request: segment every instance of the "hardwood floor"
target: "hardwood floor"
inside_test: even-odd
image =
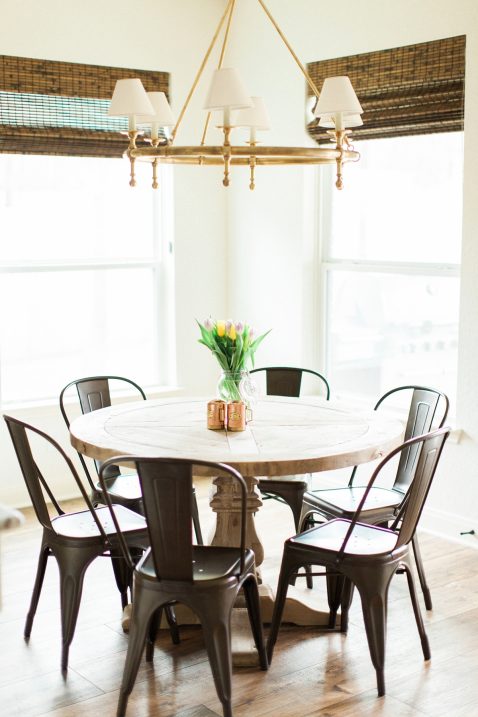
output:
[[[376,696],[375,675],[368,653],[359,600],[354,599],[348,635],[320,632],[315,628],[282,627],[272,663],[268,673],[252,668],[235,668],[233,678],[234,717],[469,717],[478,714],[478,569],[478,552],[422,535],[422,549],[435,609],[425,617],[433,658],[424,664],[404,576],[396,576],[390,589],[386,676],[387,694],[383,699]],[[87,573],[76,633],[70,652],[70,668],[64,681],[60,671],[60,632],[58,576],[55,561],[50,562],[29,644],[23,640],[23,625],[30,597],[39,546],[40,529],[29,511],[24,527],[1,534],[3,605],[0,614],[0,714],[4,717],[114,717],[128,637],[121,630],[121,607],[109,560],[97,559]],[[215,717],[222,714],[204,649],[200,627],[182,627],[180,646],[173,646],[166,631],[160,632],[153,665],[142,663],[128,707],[128,717]],[[262,577],[275,587],[283,540],[294,531],[288,508],[268,500],[257,516],[267,555]],[[202,522],[206,533],[213,520],[207,501],[208,484],[197,485]],[[312,594],[305,588],[301,588],[311,599],[323,602],[323,585],[317,580]]]

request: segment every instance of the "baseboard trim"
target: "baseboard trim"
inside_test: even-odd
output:
[[[419,525],[420,530],[424,532],[470,548],[478,550],[478,528],[476,519],[429,507],[424,509]],[[475,534],[460,535],[462,531],[474,530],[477,531]]]

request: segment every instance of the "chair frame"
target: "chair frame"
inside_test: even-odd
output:
[[[97,512],[70,458],[56,441],[43,431],[12,416],[4,415],[18,461],[37,517],[43,530],[35,582],[24,629],[24,637],[29,640],[40,596],[48,559],[52,555],[58,563],[60,579],[62,639],[61,670],[66,672],[68,665],[69,649],[74,636],[80,604],[84,578],[87,568],[94,559],[101,556],[111,556],[115,579],[120,592],[123,609],[127,603],[127,592],[132,583],[132,571],[122,557],[116,535],[107,535]],[[98,536],[71,536],[58,533],[53,526],[55,518],[50,518],[44,493],[48,496],[58,516],[68,516],[56,499],[48,483],[40,471],[34,458],[27,432],[31,432],[41,437],[55,448],[67,464],[87,509],[81,512],[90,513],[98,532]],[[146,526],[128,533],[127,541],[133,548],[144,549],[148,544]],[[115,526],[120,525],[116,517]]]
[[[430,431],[437,411],[441,403],[441,418],[438,424],[438,429],[444,426],[449,411],[449,400],[445,394],[435,389],[418,385],[405,385],[390,390],[381,396],[375,405],[374,410],[378,409],[385,400],[395,393],[408,390],[413,392],[411,400],[405,433],[405,440],[424,434]],[[397,501],[389,507],[365,510],[362,521],[384,527],[396,518],[396,511],[408,489],[408,473],[407,456],[402,454],[397,470],[394,483],[391,489],[397,493]],[[305,491],[300,519],[300,530],[304,530],[319,521],[314,520],[313,516],[317,514],[324,516],[326,520],[339,517],[352,518],[353,512],[344,511],[339,507],[320,499],[321,489],[314,491]],[[415,533],[412,544],[419,579],[427,611],[432,609],[432,602],[430,590],[427,583],[419,546],[418,538]],[[429,410],[425,416],[420,416],[420,408],[422,399],[427,395],[427,405]],[[357,465],[352,471],[347,488],[355,487]],[[434,400],[430,400],[433,394]]]
[[[273,395],[293,397],[299,397],[302,383],[302,375],[306,373],[317,377],[324,384],[326,401],[330,399],[330,387],[328,381],[322,374],[310,369],[294,367],[283,367],[273,366],[252,369],[249,373],[266,372],[267,395]],[[299,531],[303,497],[308,487],[307,482],[298,480],[259,479],[259,486],[263,499],[273,499],[288,504],[292,511],[296,531]],[[294,387],[285,391],[281,378],[288,374],[292,377],[297,376]]]
[[[320,380],[325,388],[325,397],[328,401],[330,397],[330,386],[325,376],[311,369],[296,367],[273,366],[252,369],[250,373],[266,372],[266,385],[267,395],[274,395],[298,398],[300,394],[303,374],[307,373],[316,377]],[[285,477],[281,479],[268,478],[264,479],[259,478],[258,485],[263,500],[274,500],[287,504],[292,511],[296,533],[300,530],[300,525],[304,496],[308,488],[308,482],[299,480],[289,480]],[[308,575],[307,580],[307,587],[313,588],[312,578]],[[290,385],[291,378],[294,382],[291,388]],[[286,382],[284,376],[288,376]]]
[[[59,401],[61,413],[68,429],[71,424],[65,406],[65,393],[75,385],[80,405],[83,415],[98,408],[92,408],[88,400],[89,394],[81,390],[81,385],[96,382],[104,382],[105,386],[100,390],[101,402],[101,408],[111,406],[110,381],[120,381],[128,384],[138,391],[144,401],[146,398],[146,394],[139,384],[130,379],[121,376],[111,375],[99,375],[77,379],[70,382],[61,390]],[[129,498],[111,491],[111,485],[121,473],[118,466],[110,463],[108,472],[104,480],[105,489],[112,497],[114,502],[124,505],[134,511],[144,515],[144,507],[141,498]],[[91,489],[92,500],[93,504],[105,503],[104,496],[104,491],[95,484],[88,469],[84,456],[78,451],[78,456]],[[203,544],[203,540],[194,486],[193,487],[194,500],[193,505],[193,514],[192,519],[198,544]],[[98,476],[101,466],[101,462],[95,459],[95,465]]]
[[[145,643],[147,662],[153,659],[155,641],[162,607],[168,602],[175,600],[187,605],[196,612],[202,623],[207,652],[218,696],[223,706],[224,717],[232,717],[231,694],[232,671],[230,621],[232,609],[240,589],[244,591],[250,622],[262,670],[268,668],[260,614],[260,606],[253,550],[246,549],[246,484],[240,473],[228,465],[196,460],[131,456],[121,456],[105,461],[100,470],[100,482],[104,484],[104,474],[110,464],[132,462],[136,467],[144,497],[154,575],[144,570],[145,558],[135,568],[127,544],[118,530],[120,544],[126,561],[134,571],[134,598],[129,641],[118,705],[117,717],[124,717],[129,696],[133,688]],[[239,549],[214,546],[194,546],[192,542],[191,523],[186,514],[192,507],[187,505],[187,495],[192,500],[191,486],[194,466],[204,466],[231,477],[239,484],[241,497],[240,526],[240,545]],[[199,580],[194,578],[193,563],[208,554],[212,560],[217,555],[234,556],[226,573]],[[179,516],[167,508],[162,491],[167,491],[169,498],[178,508]],[[105,492],[107,504],[115,521],[111,497]],[[239,561],[238,570],[232,566]]]
[[[109,382],[114,380],[124,382],[133,387],[141,396],[143,400],[146,400],[146,394],[139,384],[130,379],[121,376],[111,375],[100,375],[96,376],[83,377],[69,382],[61,391],[59,399],[60,410],[68,430],[70,427],[70,422],[65,405],[65,395],[74,385],[77,390],[78,398],[82,414],[88,413],[97,409],[92,407],[87,404],[88,394],[84,394],[80,388],[82,384],[86,384],[92,382],[105,382],[106,386],[106,393],[100,392],[102,404],[100,408],[111,406],[111,399]],[[103,502],[102,495],[92,478],[83,455],[79,452],[77,452],[80,461],[91,489],[92,503],[98,503]],[[112,466],[108,478],[114,478],[120,474],[119,468],[116,465],[116,469]],[[131,504],[138,501],[124,501],[118,500],[132,509]],[[95,460],[95,465],[98,475],[101,464],[101,462]],[[137,512],[142,513],[142,509]]]
[[[327,576],[329,605],[332,615],[341,605],[345,623],[340,630],[345,631],[354,584],[358,589],[361,597],[363,614],[371,658],[376,672],[378,696],[385,695],[384,665],[387,618],[387,599],[390,582],[399,569],[406,573],[415,619],[420,637],[424,659],[429,661],[431,654],[416,593],[409,552],[409,548],[421,514],[446,440],[450,432],[450,428],[441,428],[427,434],[410,439],[387,455],[375,469],[359,504],[351,520],[339,518],[291,538],[285,542],[277,593],[268,644],[268,659],[271,661],[280,625],[289,583],[293,576],[300,577],[297,572],[300,567],[307,565],[325,566],[326,571],[312,574]],[[419,446],[414,459],[414,474],[408,490],[403,499],[391,528],[384,528],[360,522],[361,514],[372,487],[384,466],[398,454],[409,453],[413,446]],[[391,550],[364,555],[345,551],[356,526],[364,528],[372,535],[376,533],[394,533],[397,537],[395,547]],[[318,536],[327,526],[337,522],[349,524],[339,550],[300,542],[301,538]]]

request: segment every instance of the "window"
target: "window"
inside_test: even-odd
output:
[[[377,397],[394,386],[417,383],[436,387],[454,397],[456,389],[459,301],[459,268],[461,239],[463,156],[463,134],[458,131],[444,134],[421,135],[367,141],[359,148],[363,156],[357,165],[347,167],[344,177],[345,187],[342,192],[332,191],[323,205],[330,207],[330,213],[322,219],[323,263],[322,299],[326,354],[324,358],[328,377],[334,393]],[[328,183],[324,182],[324,192],[329,192]]]
[[[0,302],[0,395],[3,403],[37,400],[56,397],[67,382],[81,376],[105,373],[129,376],[145,386],[173,382],[171,352],[172,310],[171,285],[172,250],[169,209],[171,205],[171,176],[169,168],[161,169],[161,190],[150,190],[149,165],[142,187],[131,189],[127,182],[128,171],[119,160],[77,157],[0,155],[0,221],[2,240],[0,244]]]

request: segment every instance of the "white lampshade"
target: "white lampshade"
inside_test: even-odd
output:
[[[328,77],[324,81],[316,107],[314,112],[315,116],[334,115],[339,113],[356,115],[363,112],[362,108],[348,76]]]
[[[137,120],[142,123],[147,122],[152,122],[156,123],[161,127],[175,126],[175,119],[173,115],[168,101],[164,92],[148,92],[147,95],[154,110],[154,114],[138,115]]]
[[[140,79],[135,78],[133,79],[122,79],[117,81],[108,113],[111,116],[125,116],[132,117],[136,115],[154,115],[155,111]]]
[[[343,128],[355,127],[363,125],[362,117],[358,114],[342,114],[342,124]],[[322,115],[319,119],[319,126],[332,129],[336,128],[335,115]]]
[[[240,109],[252,106],[252,102],[238,73],[234,68],[222,68],[214,71],[204,107],[206,110],[221,110]]]
[[[270,130],[270,120],[263,98],[254,96],[250,98],[252,102],[252,107],[243,109],[238,112],[235,121],[235,126],[255,128],[257,130]]]

